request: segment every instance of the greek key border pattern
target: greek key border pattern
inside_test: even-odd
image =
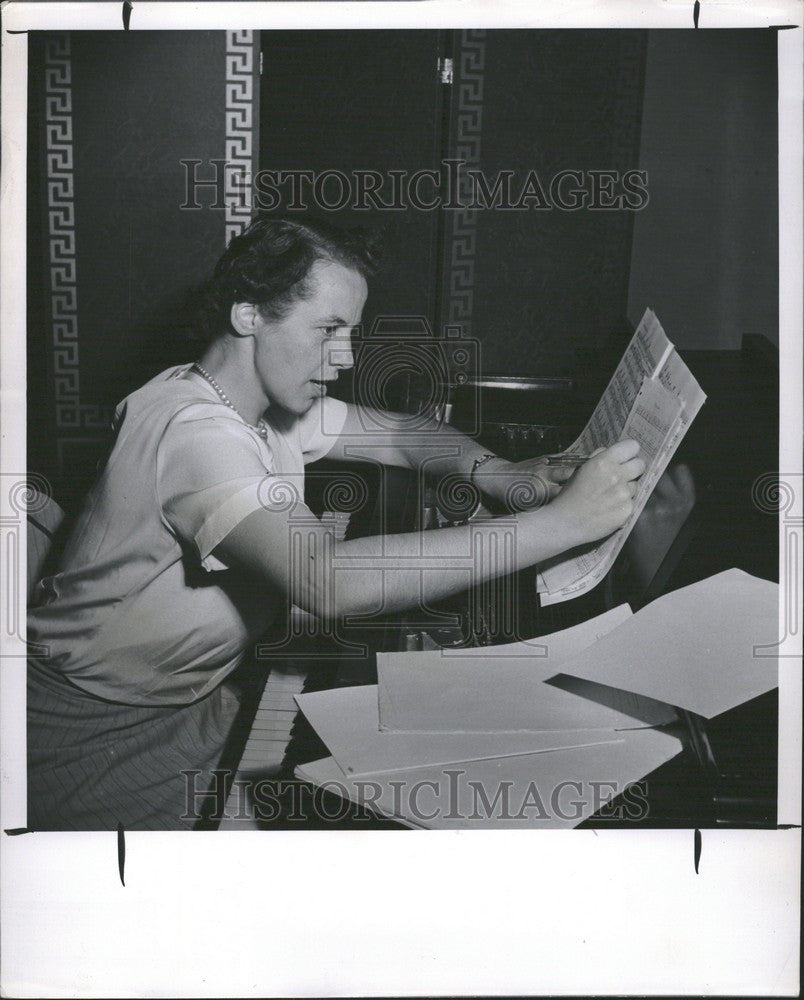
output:
[[[458,103],[456,121],[456,157],[466,161],[467,168],[480,165],[486,48],[486,32],[483,28],[462,31],[458,61]],[[449,294],[447,315],[449,324],[462,327],[463,336],[471,336],[475,274],[477,210],[465,209],[450,213],[452,222],[450,243]],[[463,174],[461,178],[460,199],[465,203],[471,200],[471,182]]]
[[[76,260],[76,228],[75,211],[71,45],[69,33],[58,33],[47,38],[45,54],[45,103],[48,234],[54,383],[57,430],[87,428],[107,428],[112,417],[107,407],[80,404]]]
[[[226,31],[226,74],[225,151],[226,165],[224,186],[225,214],[225,238],[227,243],[247,227],[252,218],[251,199],[251,183],[254,171],[255,141],[255,91],[256,87],[255,68],[258,58],[257,41],[252,30]]]

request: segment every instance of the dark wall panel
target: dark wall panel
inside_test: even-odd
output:
[[[636,216],[628,316],[636,323],[647,305],[655,309],[676,345],[693,349],[739,349],[743,334],[760,334],[778,344],[778,204],[777,33],[760,30],[660,31],[650,32],[640,164],[649,174],[650,203]]]
[[[227,77],[237,69],[227,65],[227,32],[145,32],[131,33],[57,32],[30,35],[29,72],[29,242],[28,267],[29,467],[56,482],[58,499],[65,503],[85,489],[106,442],[113,407],[122,397],[163,368],[190,358],[198,351],[187,336],[193,332],[194,292],[225,246],[226,218],[223,207],[213,211],[214,192],[199,193],[200,210],[186,210],[184,159],[200,159],[199,175],[209,176],[209,160],[227,157]]]
[[[86,398],[111,402],[155,372],[186,356],[187,348],[181,338],[187,318],[183,312],[187,292],[205,276],[224,247],[223,211],[181,209],[185,199],[185,172],[181,159],[225,158],[225,37],[223,32],[189,33],[158,32],[143,34],[73,34],[73,83],[77,242],[81,327],[81,366]]]
[[[392,203],[390,172],[436,168],[439,159],[441,135],[440,104],[442,97],[438,74],[439,33],[431,31],[365,31],[263,32],[260,170],[322,172],[333,169],[345,172],[352,186],[355,171],[377,171],[388,182],[380,193],[383,203]],[[340,225],[377,227],[383,234],[387,257],[383,271],[372,283],[363,318],[368,329],[379,315],[424,315],[432,324],[435,313],[437,267],[437,213],[408,208],[399,210],[353,210],[353,200],[342,209],[330,213],[319,205],[316,213]],[[288,215],[293,193],[288,184],[280,186],[282,201],[274,210]],[[334,205],[339,193],[334,184],[322,188],[325,200]],[[304,201],[311,213],[316,210],[315,194],[305,185]]]
[[[511,201],[515,204],[529,171],[536,171],[548,208],[537,208],[541,194],[523,210],[482,210],[477,212],[473,331],[482,343],[485,368],[511,374],[574,373],[578,353],[592,351],[611,335],[624,330],[633,215],[628,209],[593,210],[589,206],[593,191],[589,170],[625,171],[637,168],[645,37],[643,32],[529,31],[493,31],[486,34],[478,166],[489,179],[506,170],[513,171]],[[551,181],[563,170],[581,171],[582,183],[566,182],[565,192],[577,186],[586,191],[587,203],[576,210],[562,210],[550,192]]]

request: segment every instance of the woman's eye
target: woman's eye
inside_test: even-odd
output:
[[[336,334],[339,328],[338,326],[326,326],[321,328],[325,334],[326,337],[334,337]]]

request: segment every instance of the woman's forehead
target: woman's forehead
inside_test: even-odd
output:
[[[334,319],[338,318],[346,324],[357,323],[367,294],[367,284],[364,277],[357,271],[336,262],[328,261],[317,261],[310,270],[308,277],[308,294],[297,303],[297,307],[303,309],[305,313],[322,313]]]

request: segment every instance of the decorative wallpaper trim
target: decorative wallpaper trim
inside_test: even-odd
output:
[[[455,156],[465,161],[468,168],[480,166],[486,47],[486,32],[483,28],[462,31],[458,59],[458,94]],[[475,272],[477,210],[466,209],[450,212],[452,222],[449,250],[448,299],[447,315],[450,326],[461,326],[463,336],[471,336]],[[471,181],[462,173],[460,193],[461,201],[471,201]]]
[[[76,227],[75,220],[71,52],[69,33],[58,33],[47,38],[45,58],[45,101],[49,262],[56,431],[108,428],[112,413],[108,408],[80,403],[76,265]]]
[[[255,169],[256,140],[255,129],[258,82],[256,71],[259,62],[258,45],[259,34],[249,30],[226,31],[226,123],[225,156],[227,163],[225,178],[225,235],[226,243],[243,231],[252,219],[251,187]]]

